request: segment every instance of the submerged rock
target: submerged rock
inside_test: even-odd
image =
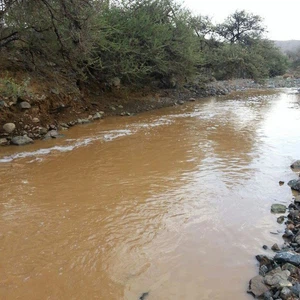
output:
[[[33,143],[33,140],[27,136],[25,135],[23,136],[17,136],[12,138],[11,140],[11,144],[16,145],[24,145],[28,144]]]
[[[281,204],[273,204],[271,207],[271,212],[274,213],[285,213],[286,211],[286,206]]]

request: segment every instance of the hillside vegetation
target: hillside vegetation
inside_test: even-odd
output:
[[[85,82],[94,81],[103,84],[103,88],[108,88],[112,85],[126,84],[140,86],[153,82],[162,87],[173,87],[182,85],[195,76],[201,77],[204,81],[212,79],[253,78],[257,80],[267,77],[283,74],[286,68],[286,59],[272,42],[263,38],[264,28],[260,17],[243,11],[238,11],[231,15],[221,24],[212,24],[207,16],[195,16],[172,0],[122,0],[118,1],[64,0],[0,0],[0,56],[2,73],[7,70],[25,70],[28,74],[35,73],[44,76],[61,76],[74,83],[78,87]]]

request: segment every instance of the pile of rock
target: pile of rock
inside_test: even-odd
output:
[[[16,145],[20,146],[29,144],[34,142],[34,139],[46,139],[57,138],[63,136],[63,135],[59,133],[60,131],[67,130],[71,127],[78,124],[85,124],[90,123],[96,120],[102,119],[104,116],[104,111],[99,111],[85,119],[77,119],[73,121],[66,123],[60,123],[57,125],[51,124],[44,127],[37,125],[25,125],[24,130],[20,131],[16,134],[16,125],[13,123],[7,123],[2,126],[3,132],[0,136],[0,146],[12,145]],[[36,118],[32,118],[32,123],[37,123],[40,121]]]
[[[300,196],[296,196],[293,203],[291,203],[286,209],[286,206],[281,204],[273,204],[271,208],[271,212],[276,213],[284,213],[288,210],[288,216],[281,216],[276,220],[280,223],[285,222],[286,227],[283,235],[284,243],[281,249],[276,243],[270,248],[276,253],[274,257],[269,257],[265,255],[257,255],[256,258],[259,263],[259,274],[250,280],[248,292],[255,296],[257,298],[268,300],[273,300],[277,299],[288,300],[300,299]],[[288,184],[293,190],[300,192],[300,179],[290,180]],[[295,170],[300,170],[300,161],[296,161],[290,167]]]

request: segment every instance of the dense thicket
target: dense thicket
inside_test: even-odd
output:
[[[207,16],[195,16],[171,0],[121,0],[112,2],[105,0],[0,0],[0,51],[8,60],[22,62],[24,68],[31,70],[42,70],[44,66],[58,68],[70,76],[79,79],[90,79],[105,82],[116,76],[124,82],[133,83],[144,83],[150,80],[158,80],[166,86],[175,86],[198,74],[208,78],[226,79],[239,77],[259,79],[284,73],[286,66],[286,59],[271,42],[263,38],[264,28],[260,17],[238,10],[221,24],[213,25]]]

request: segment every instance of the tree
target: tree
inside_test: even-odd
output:
[[[253,13],[248,13],[244,10],[240,11],[236,11],[226,19],[224,23],[217,25],[216,32],[224,39],[232,44],[235,43],[250,44],[252,39],[257,39],[261,38],[263,33],[265,32],[265,28],[262,24],[262,19],[260,16],[252,14]]]

